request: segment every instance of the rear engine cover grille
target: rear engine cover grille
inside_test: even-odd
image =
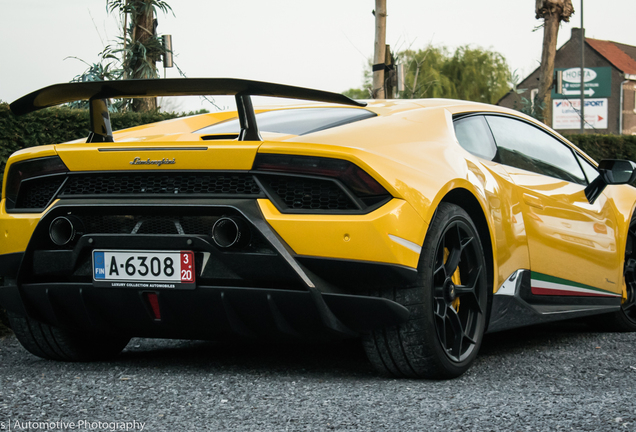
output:
[[[179,194],[198,195],[255,195],[260,193],[260,189],[254,181],[252,175],[244,174],[217,173],[211,174],[194,173],[190,174],[147,174],[87,174],[71,176],[61,192],[60,196],[111,195]]]
[[[252,199],[270,197],[282,211],[307,213],[354,212],[364,211],[367,204],[365,200],[358,200],[346,191],[337,181],[312,177],[241,172],[147,172],[127,173],[82,173],[45,177],[24,181],[20,187],[16,205],[9,210],[22,211],[41,211],[55,198],[139,198],[150,197],[179,198],[231,198]],[[124,221],[117,221],[115,229],[103,231],[109,233],[131,233],[134,225],[130,226]],[[186,225],[194,222],[182,221]]]

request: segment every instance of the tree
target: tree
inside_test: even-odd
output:
[[[449,62],[451,57],[448,51],[445,47],[434,47],[430,46],[424,50],[413,51],[409,49],[398,54],[398,61],[405,64],[406,73],[405,80],[405,92],[399,97],[404,98],[457,98],[456,87],[452,81],[450,76],[446,75],[446,67]]]
[[[173,10],[164,0],[107,0],[107,8],[111,13],[117,11],[123,16],[123,24],[121,42],[121,48],[112,49],[112,54],[122,54],[122,79],[134,78],[141,79],[159,78],[156,63],[164,51],[162,40],[156,34],[157,21],[155,17],[157,8],[165,13]],[[157,109],[156,98],[134,99],[131,109],[136,112],[145,112]]]
[[[494,104],[511,89],[509,84],[511,76],[510,70],[504,57],[499,53],[487,50],[475,49],[465,46],[458,48],[453,56],[443,69],[444,74],[455,86],[458,99],[468,100]]]
[[[553,83],[554,65],[558,32],[560,23],[562,21],[568,22],[574,11],[571,0],[535,0],[535,6],[536,18],[544,20],[543,26],[544,30],[543,45],[541,63],[539,71],[539,85],[538,92],[534,103],[544,107],[542,115],[541,115],[543,122],[550,126],[552,122],[552,113],[551,90]]]
[[[70,57],[80,60],[89,66],[85,72],[75,77],[71,82],[79,82],[105,80],[117,80],[134,78],[141,79],[159,78],[156,62],[164,52],[162,39],[157,36],[156,31],[157,22],[154,17],[157,9],[167,12],[172,10],[164,0],[107,0],[107,7],[110,13],[117,11],[122,15],[122,33],[115,44],[106,46],[99,55],[101,60],[97,63],[90,64],[76,57]],[[116,111],[124,111],[131,107],[134,112],[145,112],[157,110],[156,97],[130,100],[119,100],[109,108]],[[79,101],[69,105],[74,108],[86,108],[87,102]]]
[[[522,95],[528,92],[528,88],[519,88],[518,85],[521,80],[516,70],[512,75],[511,81],[512,87],[511,91],[519,96],[519,101],[514,100],[513,104],[513,108],[542,122],[545,104],[538,101],[533,101],[529,98]]]
[[[397,62],[405,65],[405,84],[406,90],[400,94],[398,98],[453,98],[490,103],[496,103],[510,88],[511,73],[505,58],[497,52],[466,46],[459,47],[452,54],[447,48],[430,46],[423,50],[406,50],[396,54]],[[365,83],[362,89],[351,89],[344,93],[352,98],[369,98],[371,86],[370,75],[366,70],[365,75]]]

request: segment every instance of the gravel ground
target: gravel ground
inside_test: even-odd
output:
[[[11,424],[11,430],[39,430],[33,427],[16,429],[15,422],[76,422],[82,430],[114,430],[115,423],[86,425],[78,422],[141,422],[145,431],[272,431],[319,430],[410,431],[435,430],[552,431],[556,430],[599,431],[636,430],[636,334],[600,333],[580,324],[565,323],[488,335],[475,365],[461,378],[442,382],[388,379],[375,375],[356,340],[345,343],[294,345],[233,345],[204,342],[134,339],[117,361],[106,363],[62,363],[41,360],[24,351],[12,335],[0,339],[0,429]]]

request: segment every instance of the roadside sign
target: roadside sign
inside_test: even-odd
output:
[[[598,68],[585,68],[584,85],[584,93],[586,98],[611,97],[611,67],[600,67]],[[555,68],[555,71],[563,71],[563,94],[556,94],[554,87],[552,90],[552,99],[570,99],[580,98],[580,67],[574,68]]]
[[[571,100],[553,100],[553,118],[552,127],[555,129],[580,129],[580,99],[573,99]],[[608,124],[607,120],[608,114],[608,98],[597,98],[595,99],[585,99],[585,129],[608,129]]]

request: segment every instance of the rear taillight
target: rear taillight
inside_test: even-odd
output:
[[[58,156],[52,156],[16,162],[10,166],[5,189],[5,196],[7,200],[14,204],[16,202],[21,183],[32,178],[68,172],[68,168],[64,164]]]
[[[253,169],[257,171],[264,171],[335,178],[340,181],[352,191],[358,198],[389,195],[386,189],[367,173],[356,165],[348,161],[339,159],[305,156],[274,154],[257,154]]]

